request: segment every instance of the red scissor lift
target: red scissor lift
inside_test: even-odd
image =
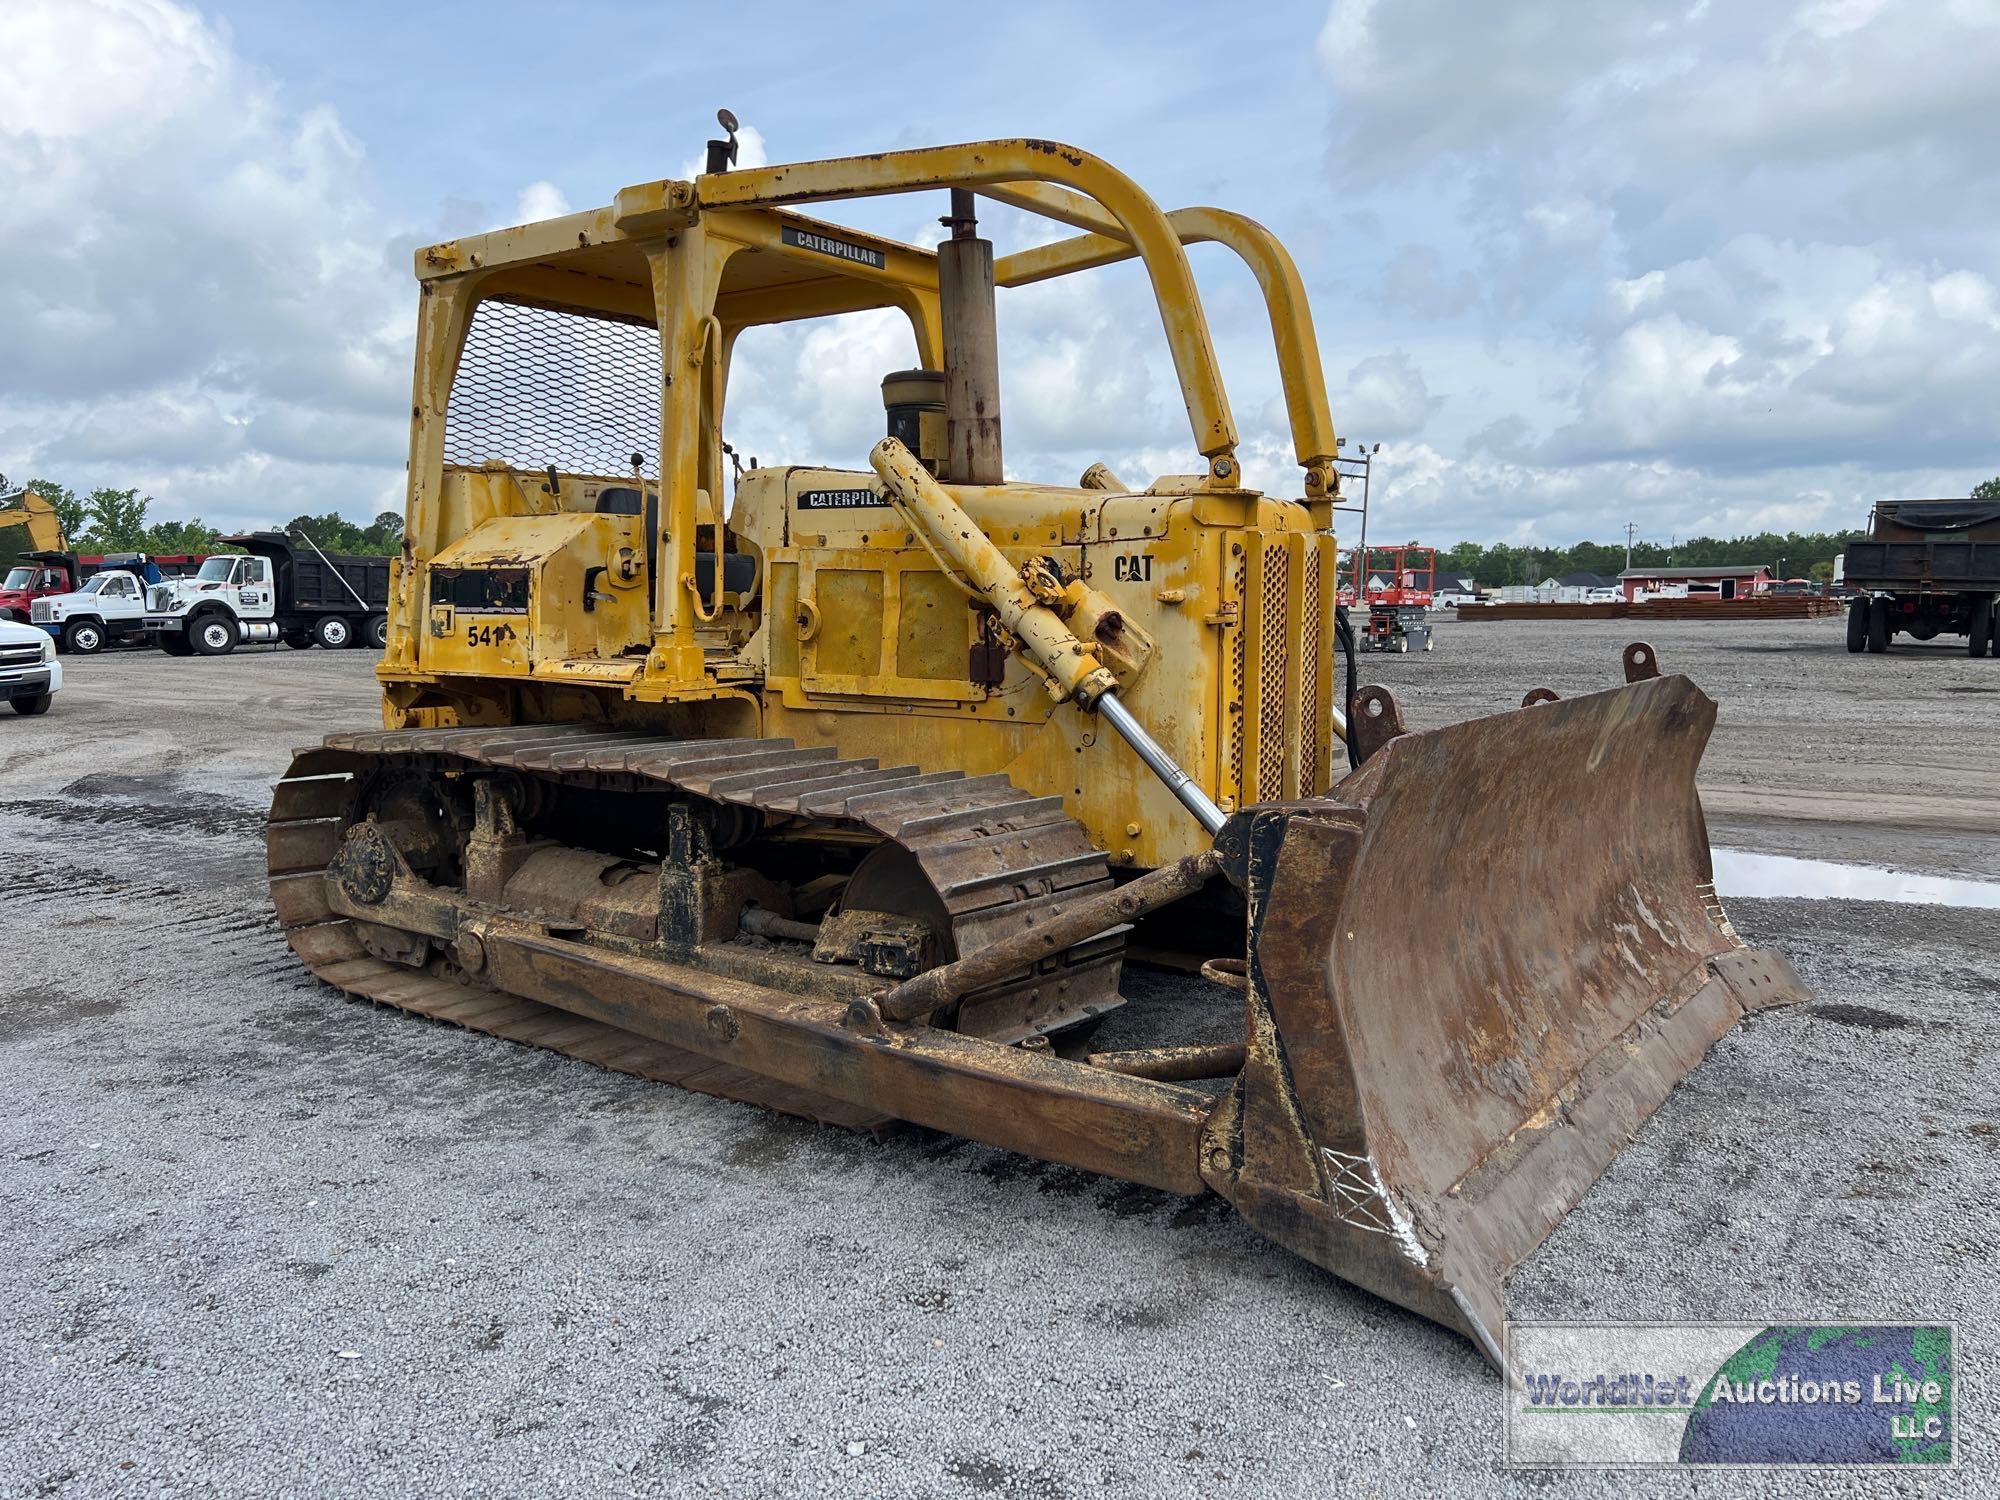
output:
[[[1401,547],[1372,547],[1354,554],[1354,583],[1368,609],[1367,623],[1359,642],[1365,649],[1405,653],[1415,647],[1429,652],[1434,646],[1427,614],[1434,597],[1435,549],[1411,544]]]

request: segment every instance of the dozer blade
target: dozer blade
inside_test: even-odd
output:
[[[1248,1062],[1205,1133],[1203,1176],[1265,1234],[1344,1278],[1465,1333],[1499,1364],[1505,1276],[1542,1241],[1703,1054],[1748,1011],[1808,997],[1784,958],[1744,947],[1717,901],[1695,775],[1716,708],[1685,676],[1653,676],[1618,689],[1391,739],[1321,801],[1245,809],[1223,830],[1217,850],[1249,901]]]

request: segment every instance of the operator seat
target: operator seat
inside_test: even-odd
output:
[[[612,486],[598,491],[595,513],[646,517],[648,563],[652,565],[657,544],[657,502],[635,486]],[[758,558],[750,552],[731,550],[723,554],[723,592],[742,601],[749,599],[757,588]],[[696,585],[704,597],[712,597],[714,592],[715,557],[711,550],[698,550],[694,559]]]

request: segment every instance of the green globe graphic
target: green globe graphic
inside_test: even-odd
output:
[[[1687,1421],[1680,1452],[1682,1462],[1704,1464],[1946,1464],[1953,1458],[1951,1332],[1947,1327],[1772,1327],[1743,1346],[1709,1379]],[[1733,1389],[1789,1380],[1791,1399],[1785,1401],[1715,1400],[1717,1379],[1728,1381]],[[1899,1378],[1906,1394],[1934,1381],[1942,1388],[1934,1400],[1873,1401],[1877,1378],[1890,1392]],[[1839,1393],[1858,1387],[1860,1401],[1846,1401]]]

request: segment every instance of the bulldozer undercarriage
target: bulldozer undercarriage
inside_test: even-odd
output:
[[[1357,695],[1352,731],[1364,762],[1321,797],[1243,809],[1224,822],[1210,851],[1120,883],[1058,797],[1027,794],[1002,775],[927,774],[776,740],[687,740],[607,722],[342,733],[299,753],[275,794],[268,837],[272,891],[291,944],[318,976],[348,993],[618,1070],[855,1129],[909,1122],[1181,1194],[1220,1193],[1265,1235],[1330,1271],[1467,1335],[1496,1366],[1502,1357],[1504,1278],[1549,1232],[1704,1052],[1748,1011],[1805,997],[1784,959],[1744,948],[1716,900],[1693,773],[1715,717],[1711,700],[1631,647],[1625,687],[1564,701],[1540,689],[1520,711],[1411,734],[1385,689]],[[1118,1051],[1090,1050],[1098,1022],[1121,1005],[1119,969],[1130,924],[1194,905],[1240,924],[1241,948],[1205,956],[1218,1028]]]

